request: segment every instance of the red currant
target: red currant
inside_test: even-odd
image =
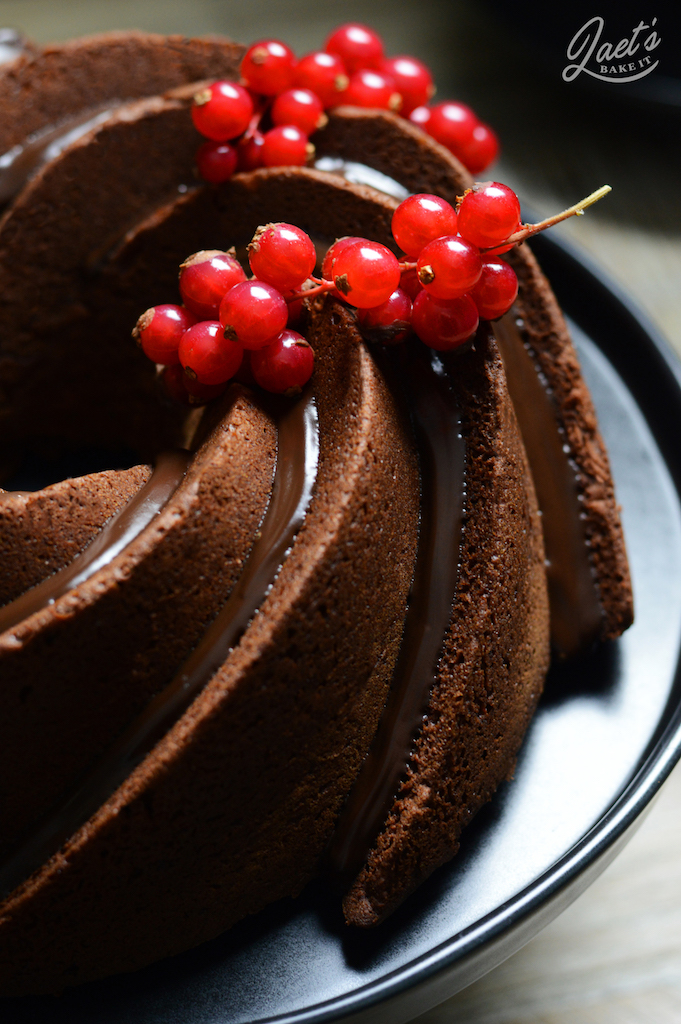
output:
[[[195,94],[191,112],[194,123],[199,132],[211,140],[221,142],[233,139],[243,133],[247,128],[253,114],[253,101],[247,90],[241,85],[226,81],[219,81]]]
[[[288,318],[288,310],[285,300],[279,291],[267,283],[257,280],[248,280],[234,286],[224,297],[221,303],[219,315],[226,337],[234,339],[246,349],[254,350],[270,343],[286,326]]]
[[[464,195],[458,210],[458,230],[461,236],[480,248],[489,248],[501,244],[515,229],[520,217],[520,203],[514,191],[504,184],[496,182],[478,183]]]
[[[382,40],[374,31],[364,25],[356,23],[348,23],[337,28],[326,41],[325,50],[329,53],[338,55],[343,61],[347,70],[351,74],[362,69],[379,69],[382,61],[384,52]]]
[[[244,56],[241,66],[241,74],[246,84],[258,94],[269,96],[274,96],[289,88],[292,83],[296,61],[293,51],[283,43],[277,40],[263,40],[251,46]]]
[[[452,299],[467,293],[480,277],[482,265],[481,257],[478,249],[459,235],[436,238],[423,249],[417,261],[417,271],[419,279],[424,288],[431,296],[441,299]]]
[[[313,242],[306,233],[294,225],[283,223],[275,223],[259,227],[248,248],[250,265],[254,274],[259,280],[264,281],[281,291],[290,291],[301,285],[312,273],[316,264],[316,251]]]
[[[510,308],[517,297],[518,289],[518,280],[513,268],[503,261],[495,257],[488,257],[483,259],[481,276],[475,286],[471,289],[470,294],[478,310],[480,317],[487,320],[495,320],[504,315]]]
[[[428,346],[440,351],[450,351],[457,348],[472,337],[477,329],[479,321],[478,311],[473,300],[467,295],[448,300],[435,299],[423,290],[414,301],[412,315],[412,326],[419,338]]]
[[[322,102],[316,94],[309,89],[289,89],[277,96],[271,109],[272,122],[276,125],[294,125],[307,135],[326,125],[327,121]]]
[[[382,304],[399,287],[401,271],[399,263],[394,254],[380,243],[364,239],[347,245],[334,257],[333,274],[334,285],[349,303],[359,308],[369,308]]]
[[[188,329],[183,335],[179,348],[179,359],[185,370],[185,376],[198,380],[201,384],[214,385],[223,383],[230,379],[239,368],[242,358],[242,347],[231,339],[224,337],[222,326],[218,321],[201,321]]]
[[[431,107],[431,115],[427,125],[427,132],[460,159],[463,149],[471,140],[474,128],[479,124],[478,118],[470,108],[460,103],[447,101]]]
[[[146,310],[139,318],[133,332],[133,337],[137,339],[147,357],[157,364],[170,365],[179,363],[178,349],[183,333],[196,322],[196,317],[188,310],[180,306],[169,304],[163,304]]]
[[[201,320],[217,319],[220,302],[225,293],[236,284],[246,279],[245,272],[234,255],[218,250],[198,251],[183,262],[180,269],[179,288],[185,305]]]
[[[407,293],[401,288],[397,288],[384,303],[372,308],[358,310],[358,322],[362,334],[367,340],[390,345],[402,342],[408,335],[411,323],[412,303]]]
[[[348,86],[340,99],[342,103],[366,108],[385,109],[396,111],[400,109],[402,101],[401,96],[396,90],[393,80],[388,76],[382,73],[368,69],[362,69],[351,75]]]
[[[270,344],[251,353],[250,362],[252,373],[258,384],[266,390],[274,393],[292,396],[299,393],[302,388],[310,379],[314,366],[314,352],[304,337],[294,331],[286,329]]]
[[[416,268],[411,268],[402,271],[400,283],[400,287],[409,297],[413,301],[418,293],[422,290],[422,286],[418,278]]]
[[[263,155],[264,136],[261,132],[256,130],[250,137],[242,139],[238,144],[237,148],[238,158],[238,166],[240,171],[251,171],[263,166],[262,153]]]
[[[328,281],[332,281],[334,276],[334,269],[335,261],[340,253],[350,244],[355,242],[364,241],[360,236],[344,236],[333,243],[329,248],[323,260],[321,270],[322,279]]]
[[[320,98],[325,108],[337,105],[340,101],[339,97],[346,89],[349,81],[343,61],[338,56],[322,51],[317,51],[302,57],[296,68],[294,79],[294,83],[297,87],[310,89]]]
[[[394,212],[392,220],[392,232],[396,242],[405,253],[416,257],[428,243],[441,236],[455,234],[457,229],[457,216],[455,210],[446,200],[432,194],[415,194],[403,201]]]
[[[428,131],[428,127],[432,114],[431,108],[424,106],[418,106],[408,114],[409,120],[425,131]]]
[[[512,242],[511,244],[494,246],[493,249],[486,255],[500,255],[505,253],[512,249],[516,243]],[[523,228],[520,218],[517,223],[509,234],[512,235]]]
[[[477,175],[496,159],[499,151],[499,144],[497,136],[492,129],[483,123],[479,123],[473,130],[470,140],[462,146],[460,159],[472,174]]]
[[[237,151],[235,147],[226,142],[217,142],[209,140],[202,145],[197,152],[196,157],[198,172],[203,179],[212,184],[218,184],[230,179],[237,167]]]
[[[435,89],[431,73],[426,66],[416,59],[409,56],[399,56],[384,60],[382,67],[383,72],[391,77],[395,84],[396,89],[402,97],[402,105],[400,111],[403,116],[409,116],[411,112],[427,103],[435,93]]]
[[[309,141],[307,135],[294,125],[276,126],[265,133],[262,148],[262,157],[264,166],[303,166],[314,156],[314,147]]]

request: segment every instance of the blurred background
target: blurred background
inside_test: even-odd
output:
[[[137,28],[164,33],[227,34],[247,44],[264,37],[281,37],[300,54],[321,47],[327,34],[341,21],[366,21],[382,34],[388,55],[407,53],[426,61],[435,75],[439,99],[456,98],[469,104],[499,133],[503,154],[489,174],[513,186],[527,205],[544,217],[565,207],[607,182],[614,192],[581,218],[575,218],[553,230],[570,239],[641,308],[681,355],[681,37],[678,1],[573,2],[561,8],[534,0],[346,0],[343,4],[306,0],[0,0],[0,25],[16,27],[40,43],[115,28]],[[678,1024],[681,1020],[681,815],[681,775],[677,771],[628,849],[583,897],[527,947],[477,984],[420,1018],[421,1024],[455,1024]],[[561,76],[571,38],[595,14],[606,19],[602,37],[614,43],[631,36],[639,22],[657,20],[659,68],[631,85],[596,80],[583,73],[567,84]]]

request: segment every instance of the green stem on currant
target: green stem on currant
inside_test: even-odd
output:
[[[496,246],[480,250],[485,254],[493,254],[503,247],[521,242],[530,237],[546,229],[575,215],[579,216],[583,215],[585,209],[601,199],[612,190],[610,185],[604,185],[588,196],[560,213],[547,218],[536,224],[524,224],[522,228],[511,235],[503,242]]]

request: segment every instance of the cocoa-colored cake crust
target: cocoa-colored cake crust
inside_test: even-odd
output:
[[[0,108],[3,112],[0,128],[0,155],[25,141],[27,137],[86,109],[163,93],[176,86],[210,78],[238,79],[239,67],[245,48],[226,39],[215,37],[189,39],[181,36],[164,36],[138,31],[119,31],[89,36],[63,43],[50,45],[37,52],[29,52],[7,65],[0,65]]]
[[[316,488],[306,521],[268,596],[232,655],[181,719],[122,786],[52,860],[0,908],[0,979],[4,994],[54,990],[99,975],[132,968],[200,942],[275,899],[299,891],[313,873],[332,832],[337,813],[375,731],[399,644],[416,549],[419,487],[413,444],[386,386],[354,328],[352,314],[334,306],[312,311],[308,332],[316,354],[315,387],[319,412],[321,449]]]
[[[128,470],[103,472],[60,482],[40,491],[21,494],[0,491],[0,549],[3,555],[0,565],[0,606],[4,605],[72,561],[93,539],[107,520],[115,514],[150,477],[151,467],[138,466]]]
[[[0,719],[0,801],[4,812],[0,850],[6,854],[29,826],[69,789],[127,724],[172,677],[230,593],[240,573],[269,500],[276,453],[276,428],[259,401],[237,384],[224,401],[222,421],[196,455],[184,479],[166,506],[128,547],[92,577],[0,636],[0,670],[3,682],[3,714]]]
[[[411,755],[405,777],[385,825],[343,903],[347,922],[365,927],[379,923],[436,868],[456,854],[460,832],[503,780],[511,775],[520,744],[539,697],[548,665],[548,606],[541,527],[531,477],[496,345],[487,328],[478,333],[475,350],[450,362],[451,380],[456,399],[461,403],[463,431],[466,442],[466,516],[462,539],[458,586],[450,624],[424,724]]]

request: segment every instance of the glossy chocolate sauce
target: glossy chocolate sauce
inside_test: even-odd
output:
[[[153,699],[147,708],[107,753],[93,772],[63,806],[47,818],[0,869],[0,891],[7,894],[50,857],[68,837],[95,813],[181,715],[207,683],[234,648],[268,593],[306,515],[317,476],[319,449],[318,417],[313,397],[309,388],[303,397],[293,405],[287,403],[278,421],[278,452],[271,499],[241,576],[230,597],[196,648],[167,687]]]
[[[392,375],[385,363],[394,355],[401,364],[398,374],[411,411],[418,448],[422,483],[421,524],[415,572],[401,647],[388,699],[373,743],[339,820],[328,857],[332,869],[344,877],[352,876],[360,867],[386,819],[409,760],[410,752],[423,721],[449,624],[458,578],[460,543],[465,501],[465,444],[461,431],[461,414],[448,385],[446,374],[436,354],[422,347],[416,353],[401,347],[378,356],[389,380]]]
[[[147,526],[166,504],[185,475],[190,456],[188,452],[178,451],[161,454],[150,480],[105,524],[96,537],[71,563],[0,609],[0,633],[13,628],[29,616],[53,603],[59,598],[85,581],[110,562]],[[22,492],[5,492],[1,497],[9,497]]]
[[[51,126],[31,135],[21,144],[15,146],[0,157],[0,205],[11,201],[26,184],[31,177],[46,164],[57,157],[66,147],[109,118],[114,110],[110,103],[106,108],[90,109],[72,117],[55,126]]]
[[[372,187],[378,191],[391,196],[401,201],[409,196],[409,190],[392,178],[377,170],[365,164],[329,156],[322,156],[315,161],[314,167],[319,170],[338,175],[353,183]]]
[[[492,326],[503,359],[508,386],[527,453],[541,511],[547,562],[547,577],[550,605],[552,642],[561,655],[575,654],[599,636],[603,615],[597,592],[595,576],[590,562],[588,541],[582,516],[578,471],[569,454],[570,450],[567,440],[558,429],[555,404],[547,384],[521,335],[512,311]]]

